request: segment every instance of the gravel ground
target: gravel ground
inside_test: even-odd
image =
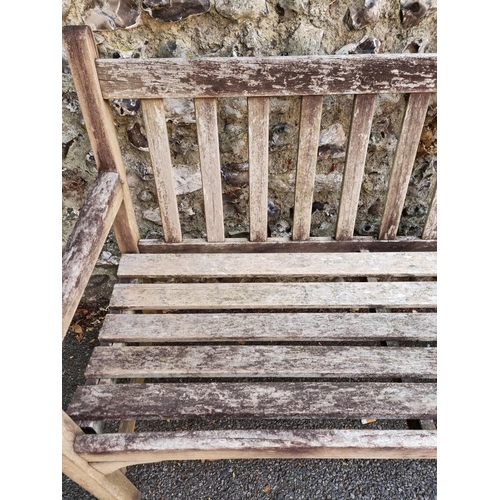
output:
[[[268,500],[379,499],[396,500],[429,500],[437,498],[437,464],[435,460],[278,460],[235,460],[166,462],[129,467],[126,474],[141,492],[143,500],[177,499],[200,500],[237,500],[241,499]],[[97,337],[104,311],[97,308],[75,315],[75,332],[69,332],[63,343],[63,409],[67,406],[76,386],[83,383],[83,373],[93,347],[98,344]],[[62,499],[67,500],[90,500],[94,497],[63,475],[62,484]],[[274,428],[291,426],[290,421],[268,423]],[[239,423],[217,422],[218,428],[237,427]],[[167,427],[189,426],[187,422],[171,422]],[[384,428],[392,424],[388,422],[377,422],[375,427]],[[361,424],[350,421],[335,424],[354,426]],[[303,423],[312,427],[332,422]],[[146,430],[149,424],[138,424],[141,430]],[[294,420],[293,426],[302,424]]]

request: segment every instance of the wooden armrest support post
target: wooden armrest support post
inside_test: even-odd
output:
[[[102,473],[90,465],[74,451],[74,442],[76,437],[83,435],[82,431],[71,419],[67,414],[62,412],[62,469],[65,474],[98,498],[102,500],[140,500],[140,491],[127,479],[123,473],[117,470],[111,473],[106,472]]]
[[[123,200],[123,193],[119,175],[112,172],[102,172],[98,176],[81,210],[79,218],[67,242],[62,260],[62,336],[64,337],[96,263],[107,236]]]
[[[88,26],[67,26],[62,29],[67,56],[80,104],[88,135],[99,172],[109,171],[118,173],[123,186],[123,202],[118,212],[114,225],[114,231],[121,253],[138,253],[137,243],[139,239],[139,232],[127,180],[111,110],[108,103],[103,99],[100,88],[95,65],[98,54],[92,31]]]

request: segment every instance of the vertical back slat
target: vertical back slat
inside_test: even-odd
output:
[[[113,226],[118,245],[121,253],[139,253],[138,242],[140,237],[129,188],[126,179],[126,175],[111,110],[108,104],[102,97],[95,65],[98,54],[92,31],[88,26],[65,26],[62,31],[68,60],[93,153],[99,171],[108,171],[117,172],[123,185],[123,201],[116,216]]]
[[[344,170],[336,233],[336,240],[347,240],[353,237],[358,204],[364,171],[366,157],[376,100],[376,94],[361,94],[355,96],[354,100],[348,146]]]
[[[421,134],[431,94],[409,94],[402,128],[396,151],[394,163],[391,173],[387,197],[379,234],[379,239],[396,239],[397,232],[412,171]]]
[[[159,204],[159,208],[164,232],[164,238],[166,242],[182,242],[182,237],[175,189],[172,168],[165,114],[162,99],[146,99],[141,101],[141,105],[145,124],[155,181]]]
[[[430,206],[425,224],[422,235],[422,239],[437,239],[437,186],[436,186]]]
[[[220,169],[219,141],[218,136],[217,113],[217,102],[215,98],[198,98],[194,100],[196,116],[200,161],[202,178],[207,238],[207,242],[224,242],[224,227],[222,193]]]
[[[265,241],[267,237],[268,191],[268,146],[269,124],[269,98],[265,97],[249,97],[248,102],[249,180],[249,207],[250,229],[250,241]]]
[[[316,167],[323,99],[323,96],[303,96],[301,107],[300,125],[295,194],[293,230],[292,236],[294,240],[305,240],[309,239]]]

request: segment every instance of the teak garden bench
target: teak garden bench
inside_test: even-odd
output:
[[[78,388],[63,418],[63,472],[100,499],[135,499],[141,496],[122,471],[129,465],[168,460],[258,458],[436,458],[436,223],[437,197],[434,191],[421,237],[398,237],[398,228],[430,97],[436,90],[436,54],[168,59],[99,59],[91,30],[83,25],[63,28],[67,56],[99,172],[63,254],[63,338],[69,326],[111,226],[122,254],[108,312],[86,372],[88,384]],[[311,213],[323,96],[333,94],[354,94],[353,108],[335,236],[310,239]],[[381,93],[409,94],[377,238],[354,236],[355,221],[376,98]],[[275,96],[301,96],[301,107],[292,238],[267,238],[269,98]],[[225,239],[217,125],[217,97],[248,97],[249,191],[250,239]],[[194,98],[206,222],[206,240],[183,240],[174,188],[163,98]],[[164,241],[140,239],[112,115],[107,99],[140,98],[163,225]],[[405,422],[405,427],[383,430],[363,426],[351,428],[248,429],[134,432],[134,422],[173,419],[361,419],[371,418]],[[117,433],[99,432],[100,421],[120,422]]]

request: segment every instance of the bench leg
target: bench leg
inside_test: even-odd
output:
[[[62,470],[64,474],[91,493],[100,500],[140,500],[141,494],[137,489],[126,477],[120,470],[108,475],[105,475],[95,469],[91,466],[87,462],[74,452],[73,447],[75,437],[83,432],[71,419],[67,414],[63,412],[62,425]]]

